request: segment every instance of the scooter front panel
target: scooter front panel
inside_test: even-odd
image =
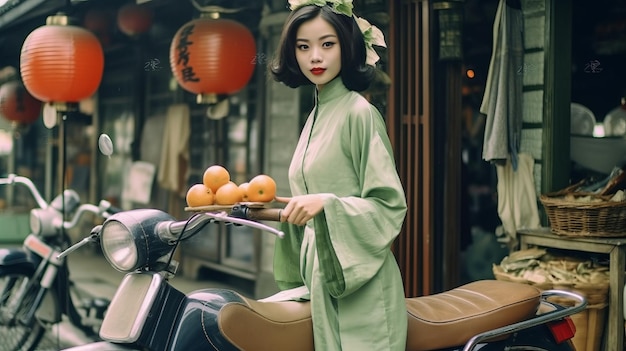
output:
[[[222,308],[229,303],[243,303],[242,298],[235,292],[224,289],[203,289],[194,292],[187,296],[187,300],[180,313],[181,318],[172,339],[171,351],[203,350],[238,351],[239,349],[231,344],[222,334],[218,325],[218,316]]]
[[[100,331],[100,337],[105,340],[113,342],[126,343],[133,343],[137,341],[141,335],[143,328],[158,294],[163,281],[163,277],[156,273],[141,272],[143,273],[130,273],[126,275],[122,281],[111,302],[102,324]]]

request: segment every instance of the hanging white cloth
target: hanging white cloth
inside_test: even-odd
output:
[[[496,13],[493,30],[493,47],[483,100],[479,111],[487,116],[483,147],[483,159],[490,162],[503,162],[508,159],[512,162],[513,170],[517,168],[517,155],[519,151],[522,120],[522,108],[523,58],[524,51],[523,44],[523,15],[519,1],[500,0]]]
[[[537,198],[533,175],[534,159],[529,155],[521,152],[518,156],[518,169],[514,171],[510,160],[503,164],[496,164],[496,168],[498,181],[497,185],[498,203],[498,213],[506,234],[516,241],[517,237],[517,230],[525,228],[536,228],[540,227],[540,223],[537,204]]]
[[[176,104],[169,106],[166,117],[162,143],[162,149],[158,173],[158,183],[163,188],[184,196],[187,189],[186,182],[188,177],[189,157],[190,117],[190,112],[188,104]]]
[[[145,205],[149,203],[151,199],[152,188],[155,170],[156,167],[151,163],[143,161],[135,161],[132,164],[125,182],[121,198],[123,204],[122,208],[131,208],[135,202],[136,203]]]

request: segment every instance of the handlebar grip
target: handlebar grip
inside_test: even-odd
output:
[[[261,220],[274,221],[279,222],[280,220],[282,209],[280,208],[249,208],[247,212],[247,218],[251,220]]]

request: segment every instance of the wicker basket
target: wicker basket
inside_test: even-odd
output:
[[[565,198],[563,193],[559,192],[557,193],[540,195],[540,200],[543,205],[550,222],[551,231],[558,235],[584,237],[626,237],[626,201],[617,202],[613,201],[609,201],[610,196],[603,196],[580,193],[570,193],[571,197],[591,196],[593,198],[601,200],[596,202],[585,202],[577,201],[573,199]]]

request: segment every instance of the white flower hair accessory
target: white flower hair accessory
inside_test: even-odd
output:
[[[367,51],[366,64],[374,66],[381,59],[373,47],[373,45],[384,47],[386,47],[384,36],[381,30],[375,26],[370,24],[368,21],[360,17],[356,17],[356,21],[363,35],[366,46]]]
[[[380,59],[372,45],[386,47],[386,45],[382,31],[378,28],[372,25],[366,20],[360,17],[353,16],[353,0],[288,0],[290,10],[293,11],[301,7],[311,5],[322,7],[329,3],[334,13],[345,15],[349,17],[354,17],[363,35],[367,51],[366,64],[374,66]]]
[[[328,3],[331,7],[334,12],[338,14],[342,14],[352,18],[353,12],[352,13],[353,5],[352,0],[288,0],[290,7],[291,11],[295,10],[303,6],[310,5],[314,5],[322,7]]]

